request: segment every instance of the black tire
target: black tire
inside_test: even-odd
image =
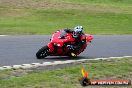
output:
[[[40,48],[36,54],[37,59],[42,59],[49,55],[48,52],[49,49],[48,46],[45,46],[41,48],[41,50]]]

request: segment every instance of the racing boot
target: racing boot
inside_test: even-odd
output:
[[[71,55],[72,57],[76,57],[77,55],[76,54],[72,52]]]

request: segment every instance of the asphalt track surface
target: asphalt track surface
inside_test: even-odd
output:
[[[7,66],[23,64],[38,63],[46,62],[61,61],[68,60],[71,58],[67,57],[61,57],[57,56],[57,57],[50,56],[44,59],[37,60],[35,55],[38,50],[39,49],[43,46],[47,44],[50,40],[50,37],[52,36],[46,35],[24,35],[22,36],[0,36],[0,66]],[[132,35],[94,35],[94,39],[92,42],[83,53],[81,53],[79,57],[76,59],[82,59],[86,58],[88,59],[104,57],[110,57],[127,56],[132,56]]]

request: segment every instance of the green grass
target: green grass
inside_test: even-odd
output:
[[[81,85],[80,85],[78,80],[81,76],[81,71],[82,65],[84,66],[85,70],[87,70],[89,73],[89,78],[92,79],[127,79],[132,80],[132,62],[131,58],[127,59],[125,58],[120,60],[118,59],[113,60],[97,61],[91,61],[83,63],[79,65],[76,65],[72,67],[68,67],[61,69],[51,70],[43,71],[39,71],[21,70],[22,69],[16,70],[10,70],[0,71],[0,88],[81,88]],[[118,88],[120,88],[120,86],[115,86]],[[16,75],[17,73],[17,77]],[[114,87],[113,85],[112,87]]]
[[[132,34],[132,1],[130,0],[62,0],[44,0],[28,0],[28,3],[24,0],[22,4],[20,5],[17,3],[21,3],[21,0],[12,0],[15,2],[3,2],[0,6],[0,34],[50,34],[54,32],[56,30],[64,28],[72,28],[77,25],[81,25],[84,26],[85,30],[86,33],[97,34]],[[7,1],[9,0],[4,0]]]
[[[132,2],[131,0],[63,0],[63,2],[76,3],[85,3],[83,4],[92,3],[97,3],[110,4],[114,4],[112,3],[117,4],[119,4],[117,3],[122,4],[131,4]],[[60,1],[62,0],[57,0]]]

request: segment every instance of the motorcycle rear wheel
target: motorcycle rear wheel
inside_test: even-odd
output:
[[[40,48],[36,54],[37,59],[42,59],[46,57],[47,55],[48,57],[48,50],[49,50],[48,46],[45,46],[41,48],[41,50]]]

